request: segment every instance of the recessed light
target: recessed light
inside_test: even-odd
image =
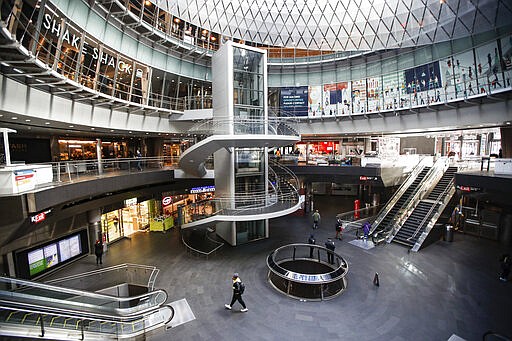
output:
[[[73,128],[74,126],[73,125],[69,125],[69,128]]]
[[[46,125],[50,125],[50,122],[45,122]]]
[[[133,131],[129,131],[130,135],[132,132]]]
[[[25,122],[30,122],[32,120],[28,119],[25,119]]]
[[[95,128],[93,127],[91,127],[91,130],[95,130]]]
[[[113,128],[112,130],[111,128],[110,132],[114,132]]]
[[[146,132],[146,136],[147,135],[150,133]]]
[[[506,122],[507,125],[510,125],[512,123],[510,122]]]
[[[12,120],[17,120],[18,118],[14,116],[10,118],[14,119]]]

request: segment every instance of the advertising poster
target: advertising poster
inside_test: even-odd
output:
[[[473,52],[472,50],[460,54],[454,55],[453,59],[454,61],[454,76],[457,98],[465,97],[477,94],[477,87],[475,70],[476,70],[474,62]]]
[[[407,93],[407,91],[405,79],[405,72],[403,72],[403,71],[398,73],[399,89],[400,100],[399,107],[402,108],[406,108],[411,106],[411,101],[410,103],[411,95]]]
[[[398,77],[397,73],[393,73],[382,76],[383,88],[383,110],[392,110],[398,108],[399,98],[400,98],[399,93],[399,86]]]
[[[366,79],[362,79],[362,80],[353,81],[352,84],[352,97],[353,113],[355,114],[364,113],[366,108]]]
[[[33,190],[35,187],[36,182],[35,179],[35,175],[34,171],[30,169],[31,170],[18,170],[14,171],[15,181],[15,185],[19,193],[20,192],[24,191]]]
[[[48,268],[54,266],[59,262],[58,257],[57,244],[51,244],[43,248],[44,252],[46,268]]]
[[[324,90],[324,95],[323,93],[324,102],[323,109],[325,116],[335,116],[337,115],[338,105],[337,107],[338,102],[337,97],[337,89],[336,84],[326,84],[323,86]]]
[[[439,64],[437,61],[432,63],[426,64],[405,70],[405,81],[407,92],[407,94],[412,95],[412,105],[426,105],[430,103],[432,97],[435,97],[436,91],[441,85],[440,80],[441,78]]]
[[[456,98],[456,92],[454,74],[454,59],[452,55],[440,61],[441,83],[447,100],[452,100]]]
[[[296,116],[308,116],[308,87],[306,86],[299,87],[281,88],[280,95],[280,111],[284,113]]]
[[[502,54],[501,65],[505,75],[504,85],[507,87],[511,87],[512,64],[512,35],[507,36],[501,39],[501,48]]]
[[[28,253],[29,272],[31,276],[36,274],[46,269],[46,265],[45,260],[43,249],[38,249]]]
[[[309,86],[308,93],[308,116],[311,117],[321,117],[323,112],[322,105],[322,86]]]
[[[346,115],[350,114],[351,104],[351,86],[350,88],[351,83],[349,82],[340,82],[336,84],[337,94],[338,109],[340,114],[345,115]]]
[[[476,48],[475,50],[477,74],[479,89],[479,93],[491,92],[492,91],[503,87],[503,80],[501,76],[501,64],[498,52],[497,44],[493,42]]]
[[[380,78],[367,78],[367,102],[368,112],[373,112],[380,111],[381,107],[380,101],[381,97],[380,95],[381,91],[381,83]]]
[[[69,239],[65,239],[60,241],[59,241],[58,245],[59,247],[60,261],[63,262],[71,258],[70,241]]]

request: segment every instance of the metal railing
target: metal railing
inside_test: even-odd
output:
[[[149,291],[153,291],[156,279],[160,270],[153,266],[135,264],[127,263],[117,265],[83,273],[57,278],[45,281],[46,284],[59,285],[81,290],[97,290],[97,283],[104,287],[110,287],[124,283],[140,286],[147,287]]]
[[[291,116],[272,116],[267,119],[232,118],[216,118],[204,120],[194,125],[188,132],[191,133],[209,136],[216,135],[249,135],[258,134],[296,136],[300,136],[299,129],[299,122],[298,118]]]
[[[161,289],[140,295],[128,297],[118,297],[29,281],[6,277],[0,277],[0,311],[4,312],[0,321],[0,335],[44,337],[65,335],[70,338],[84,339],[86,335],[90,338],[100,338],[105,336],[126,338],[143,334],[169,322],[175,314],[172,307],[163,305],[167,299],[167,293]]]
[[[372,225],[372,229],[369,234],[374,234],[381,222],[387,215],[401,197],[407,190],[430,160],[428,157],[423,157],[412,171],[406,180],[401,185],[395,193],[391,200],[387,203],[383,210],[380,212]]]

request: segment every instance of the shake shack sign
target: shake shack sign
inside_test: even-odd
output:
[[[127,63],[119,59],[104,52],[100,55],[99,47],[93,47],[85,41],[82,43],[81,34],[71,32],[67,26],[63,32],[61,32],[62,26],[51,14],[47,13],[44,16],[43,27],[50,34],[58,39],[62,35],[62,42],[67,43],[70,47],[80,51],[80,47],[83,56],[87,56],[90,55],[94,60],[98,60],[101,64],[113,67],[120,71],[131,75],[133,71],[133,66],[131,63]],[[142,69],[135,69],[135,76],[139,78],[142,77],[143,71]]]

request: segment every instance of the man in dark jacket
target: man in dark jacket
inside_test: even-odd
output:
[[[233,287],[233,294],[232,299],[230,304],[225,304],[225,308],[231,310],[234,303],[238,300],[238,301],[242,306],[241,312],[247,312],[248,310],[245,303],[242,298],[242,295],[244,291],[245,286],[240,279],[238,275],[238,273],[234,273],[232,278],[233,284],[232,289]]]
[[[312,245],[316,244],[316,242],[315,238],[313,234],[311,234],[308,240],[308,243]],[[313,258],[313,253],[314,247],[310,247],[310,258]]]
[[[330,264],[334,264],[334,255],[335,245],[331,238],[327,238],[329,239],[325,242],[325,246],[328,250],[332,251],[327,253],[328,257],[328,261]]]
[[[100,264],[102,264],[103,246],[102,242],[99,240],[97,240],[94,246],[94,247],[96,258],[97,265]]]

